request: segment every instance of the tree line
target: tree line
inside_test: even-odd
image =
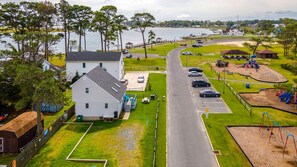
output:
[[[38,57],[48,59],[48,56],[54,54],[50,47],[56,44],[64,38],[65,52],[66,56],[76,45],[78,43],[78,51],[80,52],[86,49],[86,31],[98,32],[98,40],[100,40],[101,48],[98,45],[98,50],[105,52],[110,50],[111,45],[117,45],[118,51],[123,49],[122,36],[123,30],[128,30],[128,26],[126,24],[128,20],[125,16],[117,13],[117,7],[111,5],[103,6],[100,10],[94,11],[88,6],[80,5],[71,5],[65,0],[60,0],[60,2],[55,4],[49,1],[31,2],[22,1],[21,3],[11,2],[0,4],[0,26],[2,27],[0,30],[0,38],[1,42],[7,49],[1,51],[0,55],[5,56],[15,56],[24,59],[26,58],[30,60],[37,61]],[[154,26],[155,18],[149,13],[136,13],[129,21],[130,25],[131,29],[138,29],[142,34],[143,41],[145,46],[144,34],[146,27]],[[74,40],[71,39],[71,32],[75,32],[79,37],[78,42]],[[63,29],[63,33],[50,33],[58,27]],[[4,36],[12,39],[12,43],[4,40]],[[82,46],[82,42],[84,39],[84,46]],[[146,52],[146,45],[145,48],[145,54]]]

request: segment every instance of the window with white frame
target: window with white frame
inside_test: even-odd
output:
[[[88,109],[89,107],[89,103],[85,103],[85,108]]]
[[[85,88],[85,93],[89,93],[89,88]]]
[[[105,108],[108,108],[108,103],[105,103]]]

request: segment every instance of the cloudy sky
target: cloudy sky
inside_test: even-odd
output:
[[[124,15],[129,18],[136,12],[148,12],[154,15],[156,19],[160,21],[176,19],[201,20],[235,20],[239,17],[239,20],[248,19],[275,19],[288,17],[297,19],[297,0],[67,0],[71,4],[77,4],[90,6],[94,10],[98,10],[105,5],[115,5],[118,9],[119,13]],[[17,2],[21,0],[1,0],[1,3],[14,1]],[[50,0],[55,3],[60,0]],[[38,0],[26,0],[29,1],[40,1]]]

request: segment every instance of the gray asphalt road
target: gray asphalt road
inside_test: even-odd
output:
[[[213,154],[204,128],[203,127],[199,114],[195,106],[191,96],[190,90],[188,86],[188,81],[180,62],[179,53],[182,48],[172,50],[167,58],[167,77],[168,105],[167,128],[167,163],[169,167],[210,167],[217,166],[215,158]]]

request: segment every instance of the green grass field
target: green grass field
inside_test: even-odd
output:
[[[157,102],[152,100],[149,104],[142,104],[141,100],[143,96],[148,96],[153,93],[155,93],[162,97],[162,96],[166,96],[166,75],[162,74],[150,74],[149,81],[152,85],[152,90],[144,92],[126,92],[129,94],[137,94],[138,98],[138,102],[136,110],[132,111],[129,120],[121,120],[114,122],[95,122],[95,123],[81,143],[73,153],[71,158],[85,158],[108,159],[108,166],[152,166],[153,156],[153,144],[155,121],[155,117]],[[41,150],[39,154],[34,157],[26,166],[39,166],[42,162],[44,166],[101,166],[102,164],[94,163],[84,164],[66,161],[66,157],[87,128],[87,125],[65,125],[57,132]],[[160,108],[157,153],[157,166],[166,166],[166,102],[161,101]]]
[[[156,70],[157,67],[159,69],[157,70],[165,71],[166,69],[166,59],[164,58],[141,58],[138,60],[133,58],[132,60],[131,58],[129,59],[125,58],[124,60],[125,66],[124,65],[125,71],[147,71]]]
[[[147,53],[150,54],[156,54],[162,56],[167,56],[168,53],[172,50],[179,47],[180,46],[178,42],[174,43],[169,43],[157,45],[156,46],[154,45],[152,49],[149,44],[147,47]],[[144,49],[142,48],[140,49],[133,49],[129,51],[132,53],[143,53],[144,55]]]

